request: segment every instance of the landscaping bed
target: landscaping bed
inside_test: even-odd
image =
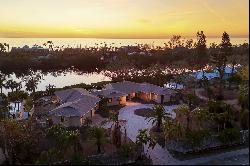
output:
[[[153,110],[149,108],[144,108],[142,109],[138,109],[134,111],[134,114],[140,116],[147,118],[154,116],[153,115]]]
[[[188,143],[185,141],[168,141],[166,145],[166,148],[176,157],[180,159],[194,158],[202,155],[211,153],[212,152],[227,151],[231,149],[234,150],[237,148],[239,148],[248,147],[249,143],[249,138],[247,137],[248,133],[248,131],[243,134],[243,132],[240,139],[241,140],[231,142],[229,143],[224,143],[219,140],[217,135],[212,136],[202,141],[200,145],[198,146],[193,147]],[[245,137],[245,139],[242,138]]]
[[[115,106],[106,106],[105,109],[98,109],[95,113],[100,115],[100,116],[104,118],[108,118],[109,117],[109,113],[112,111],[119,112],[120,109],[124,107],[123,105],[119,105]]]

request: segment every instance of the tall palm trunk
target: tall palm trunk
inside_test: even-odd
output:
[[[162,122],[161,119],[158,119],[157,122],[157,131],[159,132],[161,130],[161,126]]]
[[[236,62],[234,61],[232,64],[232,68],[230,76],[232,77],[234,75],[234,71]],[[231,89],[231,82],[229,80],[229,89]]]
[[[101,153],[101,145],[102,144],[98,143],[97,144],[98,149],[97,150],[98,154]]]
[[[202,69],[202,77],[206,76],[205,75],[205,72],[203,68]]]
[[[190,129],[190,116],[188,114],[187,119],[187,127],[186,125],[187,129]]]
[[[223,80],[224,72],[225,68],[223,67],[224,68],[219,70],[220,78],[219,91],[219,95],[222,96],[223,94],[222,95],[223,85]]]

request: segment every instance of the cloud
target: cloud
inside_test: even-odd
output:
[[[223,17],[219,14],[208,4],[206,0],[197,0],[200,4],[208,10],[208,12],[209,12],[222,21],[225,25],[229,25],[228,22],[223,18],[225,17]]]

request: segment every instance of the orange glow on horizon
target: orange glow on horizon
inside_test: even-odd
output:
[[[1,13],[0,18],[0,37],[83,37],[106,38],[168,38],[175,34],[179,34],[186,37],[193,37],[198,30],[203,30],[208,37],[220,37],[223,31],[227,31],[232,37],[249,37],[249,30],[248,13],[249,13],[248,0],[178,0],[173,2],[172,0],[138,0],[136,1],[130,0],[52,0],[35,1],[33,0],[10,0],[6,1],[0,0],[1,5],[0,8]]]

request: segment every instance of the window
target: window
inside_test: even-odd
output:
[[[109,98],[108,101],[108,103],[112,103],[112,98]]]
[[[61,117],[61,121],[62,123],[66,120],[65,119],[62,115]]]

